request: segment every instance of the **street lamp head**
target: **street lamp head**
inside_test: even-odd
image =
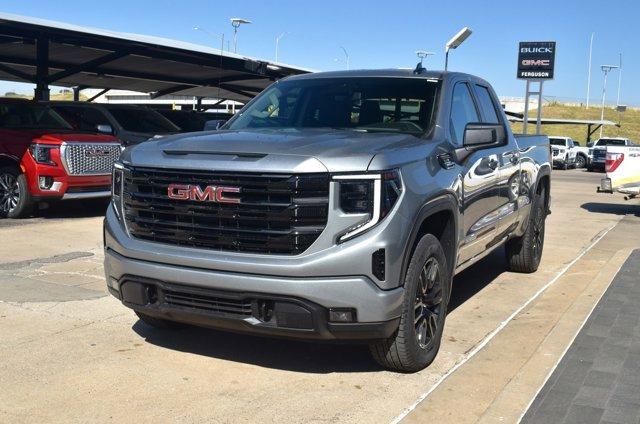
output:
[[[471,34],[472,30],[467,27],[464,27],[446,43],[445,51],[447,52],[451,49],[455,49],[463,43]]]
[[[620,67],[616,65],[601,65],[601,69],[603,72],[607,72],[613,69],[616,69]]]
[[[231,18],[230,20],[233,27],[236,28],[243,24],[251,24],[251,21],[241,18]]]

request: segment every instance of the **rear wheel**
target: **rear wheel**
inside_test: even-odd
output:
[[[28,188],[26,177],[14,167],[2,167],[0,170],[0,216],[11,218],[22,218],[30,215],[33,209],[33,202],[30,194]]]
[[[506,253],[509,269],[516,272],[529,273],[535,272],[538,268],[542,254],[544,243],[546,212],[546,192],[544,186],[535,197],[531,212],[527,229],[522,237],[509,240],[506,245]]]
[[[375,342],[370,345],[371,354],[379,364],[390,370],[404,372],[415,372],[427,367],[435,358],[439,349],[443,332],[451,286],[451,279],[442,247],[438,239],[430,234],[426,234],[419,242],[412,256],[405,280],[405,296],[399,328],[393,336],[388,339]]]

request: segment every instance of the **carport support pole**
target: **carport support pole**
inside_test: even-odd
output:
[[[40,101],[46,101],[50,100],[50,92],[47,80],[49,72],[49,42],[48,38],[42,37],[38,37],[36,41],[36,86],[34,94],[34,99]]]
[[[75,87],[73,87],[73,101],[78,102],[80,98],[80,93],[81,87],[77,86]]]
[[[539,83],[538,102],[537,116],[536,127],[536,134],[538,135],[540,134],[541,126],[541,117],[542,99],[543,83],[542,79]]]

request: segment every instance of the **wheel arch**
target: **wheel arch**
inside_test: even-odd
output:
[[[22,172],[20,168],[20,160],[16,157],[15,156],[3,153],[0,153],[0,167],[11,166],[13,166],[17,168]]]
[[[444,251],[448,266],[451,276],[455,265],[457,256],[459,219],[459,209],[457,199],[451,194],[443,194],[424,203],[419,210],[413,221],[413,225],[404,250],[400,280],[403,286],[409,263],[417,245],[422,236],[429,233],[434,235],[440,242]]]
[[[549,167],[542,167],[539,172],[532,196],[540,194],[542,188],[546,189],[545,190],[545,209],[548,213],[550,205],[551,174]]]

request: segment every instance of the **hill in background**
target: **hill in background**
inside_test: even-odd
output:
[[[605,119],[620,123],[622,127],[605,126],[603,132],[603,136],[616,137],[626,137],[636,142],[640,142],[640,109],[629,109],[625,112],[619,112],[610,108],[605,108]],[[546,118],[569,119],[589,119],[600,120],[601,108],[596,104],[587,109],[583,106],[573,106],[556,103],[549,103],[542,106],[542,117]],[[541,132],[547,135],[566,136],[583,143],[586,139],[587,125],[542,125]],[[522,133],[522,124],[518,123],[512,123],[512,128],[515,133]],[[529,123],[529,134],[535,132],[535,123]],[[535,118],[538,110],[531,110],[529,116]],[[592,140],[599,138],[599,130],[592,135]]]
[[[50,94],[50,100],[55,101],[73,101],[73,92],[69,90],[68,91],[52,92]],[[11,92],[7,92],[1,97],[14,98],[18,98],[29,99],[29,100],[33,98],[33,96]],[[87,100],[87,96],[80,93],[80,100],[82,101]]]

